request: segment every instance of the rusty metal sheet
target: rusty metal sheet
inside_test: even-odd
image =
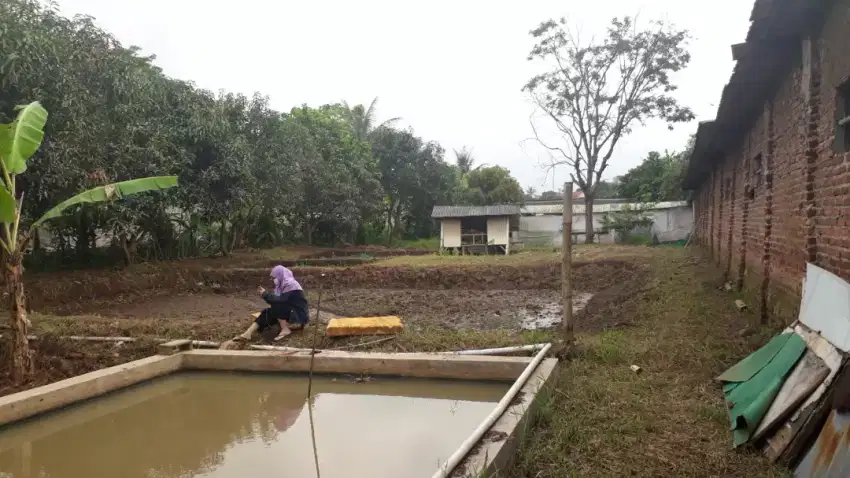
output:
[[[817,440],[797,467],[794,474],[795,478],[812,478],[843,477],[850,476],[850,414],[837,412],[833,410],[825,423]]]

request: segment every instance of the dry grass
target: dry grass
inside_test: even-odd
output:
[[[681,249],[656,248],[652,250],[653,271],[659,287],[644,296],[632,328],[579,336],[574,358],[561,365],[558,380],[547,393],[511,477],[538,478],[576,476],[622,476],[765,477],[788,476],[785,470],[771,466],[758,453],[731,450],[731,437],[720,391],[713,378],[757,347],[775,332],[776,327],[756,327],[757,320],[753,315],[739,313],[732,304],[734,296],[715,290],[720,279],[716,272],[691,258]],[[749,323],[758,331],[748,339],[739,338],[736,332]],[[643,367],[643,374],[634,374],[629,367],[633,364]]]
[[[515,254],[507,255],[456,255],[445,253],[444,254],[397,256],[374,262],[372,265],[394,267],[402,266],[415,267],[466,266],[487,265],[525,265],[547,263],[554,263],[560,260],[560,253],[550,251],[526,251]]]
[[[520,251],[510,255],[456,255],[447,253],[416,256],[396,256],[374,262],[375,266],[400,266],[423,267],[456,266],[501,265],[530,265],[556,263],[561,263],[561,251],[551,248],[534,248]],[[626,259],[650,256],[653,252],[652,248],[637,246],[604,245],[573,245],[573,261],[589,261],[601,259]]]

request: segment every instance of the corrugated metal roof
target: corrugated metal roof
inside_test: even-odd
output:
[[[432,213],[432,218],[445,218],[462,217],[485,216],[507,216],[520,214],[520,207],[517,205],[493,205],[491,206],[435,206]]]
[[[595,213],[601,213],[617,211],[627,206],[632,209],[645,209],[652,210],[669,209],[688,206],[686,201],[676,201],[674,202],[661,202],[652,204],[630,203],[620,203],[594,204],[593,209]],[[526,215],[553,214],[562,215],[563,208],[563,204],[527,204],[521,208],[521,214]],[[586,204],[582,203],[573,205],[573,214],[584,214],[586,209]]]

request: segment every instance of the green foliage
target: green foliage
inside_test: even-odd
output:
[[[3,159],[3,166],[8,174],[19,174],[26,170],[26,162],[36,151],[40,146],[44,136],[43,130],[47,119],[47,112],[37,101],[28,105],[16,107],[19,112],[16,119],[10,124],[0,126],[0,155]]]
[[[602,180],[597,183],[594,197],[600,199],[609,199],[620,198],[619,191],[619,181],[615,179],[616,180],[610,181]]]
[[[467,177],[467,187],[461,192],[462,198],[462,203],[472,205],[517,204],[523,203],[525,195],[518,181],[512,177],[509,171],[502,167],[495,166],[478,168],[469,173]]]
[[[670,153],[666,151],[663,155],[654,151],[648,154],[641,164],[630,170],[624,175],[619,178],[618,190],[620,197],[636,200],[642,202],[652,202],[684,200],[688,198],[687,194],[682,190],[681,185],[687,168],[686,153]]]
[[[178,186],[177,176],[160,176],[124,181],[90,189],[74,196],[62,202],[48,211],[32,224],[32,228],[38,227],[46,220],[60,217],[63,211],[73,206],[89,203],[99,203],[111,201],[142,192],[163,190]]]
[[[2,169],[2,186],[0,186],[0,222],[5,226],[4,235],[0,242],[11,260],[17,262],[29,240],[29,233],[19,240],[23,205],[23,192],[19,200],[15,199],[17,191],[17,175],[26,170],[26,163],[37,151],[44,137],[44,127],[48,116],[47,111],[40,103],[34,102],[27,105],[16,107],[18,114],[15,120],[8,124],[0,124],[0,169]],[[84,191],[60,203],[48,211],[30,225],[30,231],[34,231],[45,221],[57,218],[68,208],[85,203],[99,203],[112,201],[142,192],[166,189],[177,186],[177,178],[173,176],[138,179],[109,184]]]
[[[619,242],[637,244],[644,244],[644,239],[634,234],[636,230],[651,227],[654,222],[650,214],[650,205],[646,205],[640,208],[633,208],[628,205],[624,205],[617,210],[608,212],[603,215],[600,221],[603,228],[617,232]],[[645,240],[651,242],[648,236]]]
[[[377,97],[369,106],[344,104],[302,106],[285,113],[272,110],[266,97],[207,91],[168,77],[135,47],[125,47],[87,17],[64,18],[53,4],[30,0],[8,0],[0,3],[0,122],[10,122],[13,107],[39,97],[51,114],[43,146],[35,152],[42,137],[38,134],[45,122],[36,104],[0,132],[0,137],[10,137],[12,129],[22,131],[1,151],[10,172],[30,171],[18,180],[18,188],[26,192],[27,201],[22,204],[21,221],[29,225],[47,212],[51,221],[42,225],[49,243],[34,242],[35,258],[57,256],[56,263],[83,265],[95,261],[97,243],[107,239],[128,264],[138,257],[153,259],[229,252],[240,247],[266,247],[295,242],[333,244],[402,238],[433,237],[435,228],[429,214],[436,203],[455,203],[462,189],[457,168],[445,162],[442,147],[391,127],[398,117],[379,124],[376,119]],[[66,198],[93,187],[105,195],[111,185],[157,174],[178,175],[183,187],[155,195],[138,195],[94,208],[82,206],[48,212]],[[0,218],[14,221],[15,195],[0,191]],[[28,163],[19,159],[34,154]]]

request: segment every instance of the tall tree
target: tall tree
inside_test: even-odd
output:
[[[381,173],[381,181],[386,198],[387,236],[389,246],[398,234],[399,229],[405,222],[416,228],[422,227],[417,221],[406,220],[415,213],[422,215],[430,214],[430,210],[441,199],[440,192],[445,189],[446,180],[443,171],[443,150],[437,143],[425,142],[410,131],[405,131],[388,128],[380,128],[372,137],[372,151],[379,165]]]
[[[495,166],[476,169],[468,175],[468,188],[464,196],[465,202],[469,204],[482,205],[509,204],[521,204],[524,200],[524,193],[518,181],[512,176],[508,170],[502,167]]]
[[[652,150],[641,164],[633,168],[619,178],[618,191],[620,196],[626,198],[644,202],[675,201],[687,199],[686,193],[682,190],[681,186],[687,166],[685,153],[674,153],[666,152],[662,155]]]
[[[349,106],[347,102],[343,101],[343,112],[345,119],[348,123],[355,138],[362,141],[367,140],[369,136],[373,131],[382,127],[391,126],[402,118],[394,117],[385,121],[380,124],[376,124],[376,109],[378,98],[375,97],[367,108],[360,104],[353,107]]]
[[[483,166],[483,165],[473,168],[475,161],[475,159],[472,153],[472,149],[464,146],[459,150],[453,150],[456,158],[456,165],[462,178],[466,178],[472,171]]]
[[[566,165],[572,168],[571,177],[584,194],[587,207],[592,210],[597,186],[620,139],[631,132],[633,127],[655,117],[671,124],[691,120],[694,116],[689,108],[681,106],[671,94],[676,88],[671,79],[672,74],[684,68],[691,59],[685,47],[688,36],[685,30],[678,30],[661,22],[655,22],[647,29],[638,29],[633,18],[613,18],[604,37],[583,42],[570,29],[565,19],[545,21],[530,33],[537,42],[529,54],[529,60],[542,60],[548,64],[549,70],[532,78],[524,87],[538,107],[566,140],[566,144],[551,143],[543,138],[533,120],[530,124],[538,142],[556,155],[550,166]],[[586,214],[586,242],[593,243],[592,214]]]

